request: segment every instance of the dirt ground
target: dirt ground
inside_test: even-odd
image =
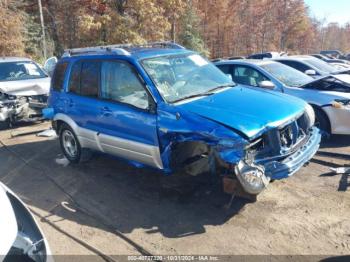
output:
[[[77,165],[67,165],[63,160],[57,139],[38,137],[34,134],[22,134],[49,128],[49,122],[0,132],[0,180],[7,185],[23,199],[33,211],[47,238],[54,254],[105,254],[109,255],[132,254],[164,254],[259,255],[346,255],[350,253],[350,176],[329,173],[329,168],[350,165],[350,136],[335,136],[325,143],[310,164],[288,179],[273,182],[259,197],[257,202],[251,203],[236,197],[228,211],[223,207],[230,201],[230,196],[223,194],[220,190],[203,185],[198,186],[191,194],[180,196],[175,192],[161,191],[159,175],[156,171],[148,169],[139,169],[110,156],[99,154],[88,162]]]

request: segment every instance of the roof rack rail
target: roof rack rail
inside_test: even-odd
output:
[[[186,48],[176,43],[168,41],[163,41],[165,42],[154,42],[142,44],[135,45],[129,44],[120,44],[101,46],[92,47],[80,48],[67,49],[62,56],[63,57],[73,56],[75,55],[88,54],[105,52],[109,52],[114,53],[118,55],[130,55],[130,52],[126,49],[137,48],[163,48],[180,49],[184,49]]]

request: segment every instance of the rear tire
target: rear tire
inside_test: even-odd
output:
[[[67,159],[72,163],[78,163],[80,162],[82,150],[79,142],[76,135],[75,134],[71,127],[66,124],[62,124],[60,128],[59,134],[59,138],[61,147],[61,149]]]
[[[331,129],[329,120],[325,112],[318,108],[315,108],[314,106],[315,116],[315,126],[319,128],[321,130],[329,134],[331,134]]]

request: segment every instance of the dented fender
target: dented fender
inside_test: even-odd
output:
[[[176,146],[190,142],[194,142],[198,145],[206,145],[209,153],[213,154],[222,161],[228,164],[237,164],[245,155],[245,148],[250,142],[231,129],[220,124],[174,106],[166,104],[160,104],[158,107],[158,115],[157,119],[159,140],[161,156],[165,172],[170,173],[179,166],[174,165],[173,154],[175,152]],[[181,152],[180,157],[187,152]],[[181,163],[176,163],[180,166]]]

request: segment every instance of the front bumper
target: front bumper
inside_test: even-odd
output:
[[[319,129],[315,127],[313,127],[310,134],[309,140],[294,153],[283,160],[279,161],[274,161],[264,164],[265,171],[265,175],[273,179],[282,179],[288,177],[292,175],[296,172],[306,163],[313,157],[319,148],[321,140],[321,133]]]

